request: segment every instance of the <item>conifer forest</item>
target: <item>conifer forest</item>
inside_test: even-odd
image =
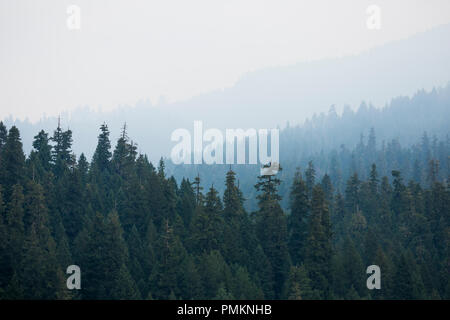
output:
[[[244,177],[252,183],[252,190],[242,188],[236,166],[223,165],[225,174],[221,178],[221,185],[207,183],[208,173],[199,169],[194,178],[175,179],[168,171],[169,160],[161,158],[160,163],[152,163],[145,154],[140,154],[124,127],[117,141],[112,140],[106,123],[99,127],[96,149],[91,159],[72,151],[72,131],[58,125],[53,132],[40,131],[34,136],[31,153],[25,154],[19,128],[0,123],[0,299],[281,299],[450,299],[450,230],[449,139],[431,141],[426,134],[415,145],[401,148],[402,165],[395,164],[390,149],[376,148],[374,130],[370,139],[346,151],[353,156],[334,160],[328,171],[318,169],[328,158],[323,153],[302,166],[291,163],[280,168],[290,175]],[[75,264],[81,268],[81,290],[68,290],[66,268]],[[381,271],[381,290],[368,290],[366,267],[377,264]],[[249,200],[256,204],[250,209],[245,205]],[[280,191],[280,183],[289,185]]]
[[[311,310],[315,318],[332,311],[333,315],[386,318],[384,306],[398,306],[403,317],[435,304],[448,308],[450,297],[450,0],[319,0],[95,0],[0,0],[0,311],[2,319],[26,311],[38,316],[107,318],[106,313],[152,319],[302,319]]]

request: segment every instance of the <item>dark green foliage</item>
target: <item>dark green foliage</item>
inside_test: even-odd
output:
[[[194,217],[191,226],[191,250],[195,253],[200,253],[204,251],[208,252],[212,250],[218,250],[222,247],[224,233],[223,232],[223,228],[224,224],[222,216],[222,204],[217,192],[212,186],[206,195],[204,205],[198,205],[195,211]]]
[[[72,139],[72,131],[69,129],[64,132],[58,124],[57,128],[54,132],[53,136],[51,139],[54,143],[52,154],[52,159],[54,166],[54,172],[57,177],[61,177],[67,171],[69,167],[73,166],[74,162],[74,158],[72,154],[71,148],[73,140]]]
[[[111,144],[109,138],[109,132],[108,128],[106,124],[102,124],[100,128],[101,132],[98,138],[98,142],[93,158],[92,165],[97,171],[104,172],[110,169],[110,162],[112,154],[110,150],[111,148]]]
[[[305,267],[303,266],[292,266],[290,270],[287,286],[288,291],[286,295],[289,300],[304,300],[317,299],[319,298],[318,294],[311,289],[310,278],[309,280],[308,274]]]
[[[222,249],[224,257],[231,263],[238,263],[245,266],[249,261],[251,252],[254,251],[256,237],[254,229],[244,209],[242,195],[240,190],[236,183],[235,172],[230,168],[226,175],[225,186],[226,186],[223,197],[223,207],[224,226],[220,229],[224,231],[223,240],[223,245]]]
[[[332,248],[330,222],[329,218],[328,207],[324,198],[324,193],[321,187],[318,185],[313,189],[311,203],[311,215],[309,222],[307,241],[307,247],[305,251],[305,264],[311,283],[312,289],[317,291],[321,294],[321,298],[329,299],[331,295],[331,270]]]
[[[36,155],[36,167],[33,167],[33,170],[38,170],[38,173],[41,174],[46,171],[49,171],[51,167],[52,156],[51,154],[52,148],[50,144],[50,140],[47,133],[42,130],[34,137],[33,146],[35,154],[31,153],[30,158],[33,158],[34,155]],[[33,177],[35,174],[33,171]]]
[[[299,265],[304,262],[306,242],[308,231],[308,221],[310,210],[310,203],[308,198],[308,194],[305,182],[303,181],[300,170],[298,171],[294,180],[291,191],[291,212],[288,218],[289,244],[289,249],[292,262],[295,265]]]
[[[333,152],[327,170],[323,170],[325,159],[318,157],[316,162],[309,161],[305,172],[292,173],[298,163],[288,163],[288,170],[273,176],[259,176],[255,191],[242,192],[241,187],[256,179],[256,174],[237,181],[237,168],[226,168],[225,183],[202,189],[209,175],[196,172],[194,180],[182,179],[180,185],[168,172],[165,159],[161,159],[156,170],[145,155],[138,154],[136,145],[128,138],[125,126],[112,155],[107,124],[101,126],[96,150],[91,164],[82,153],[78,160],[71,150],[73,132],[58,127],[51,138],[42,130],[35,136],[32,151],[25,160],[19,133],[15,126],[8,131],[0,121],[0,299],[374,299],[450,299],[449,256],[450,191],[443,159],[448,155],[448,145],[424,134],[420,145],[405,151],[394,140],[377,151],[375,132],[371,129],[367,143],[362,138],[353,151],[342,147],[340,152]],[[81,267],[82,290],[66,289],[67,267],[73,264]],[[368,290],[366,268],[370,265],[379,265],[381,270],[381,290]],[[257,201],[258,209],[248,215],[243,201]],[[413,155],[418,166],[405,165],[405,154]],[[289,211],[283,210],[283,197],[290,203]],[[281,180],[292,182],[290,189]]]
[[[5,125],[4,125],[2,121],[0,121],[0,153],[6,143],[7,139],[7,129]]]
[[[25,172],[24,168],[25,162],[25,156],[22,149],[22,144],[19,131],[14,125],[10,130],[1,151],[0,160],[0,182],[4,189],[4,198],[9,201],[15,184],[23,183]]]
[[[288,248],[288,241],[286,217],[279,203],[282,198],[278,195],[277,188],[280,183],[280,180],[271,176],[258,176],[259,181],[255,186],[257,190],[261,192],[258,196],[259,202],[259,210],[256,214],[256,230],[262,248],[270,264],[272,273],[273,289],[275,298],[281,298],[284,285],[289,271],[290,263]]]

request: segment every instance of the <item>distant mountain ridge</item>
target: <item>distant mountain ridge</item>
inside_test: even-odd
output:
[[[127,122],[129,130],[129,136],[138,143],[139,152],[146,153],[154,161],[162,155],[167,156],[173,144],[170,140],[170,133],[177,128],[186,128],[192,130],[193,120],[202,120],[205,127],[226,128],[270,128],[279,125],[302,123],[306,118],[326,111],[334,104],[339,111],[346,105],[350,105],[354,110],[363,100],[380,108],[393,97],[411,95],[421,89],[429,90],[446,86],[450,78],[450,42],[444,39],[450,39],[450,25],[444,25],[406,39],[387,44],[356,56],[301,63],[287,67],[275,67],[249,73],[243,76],[233,87],[195,97],[186,101],[156,106],[144,102],[132,107],[122,107],[114,111],[102,113],[92,111],[87,108],[81,108],[69,114],[62,114],[62,125],[72,129],[75,143],[74,152],[79,155],[83,150],[90,159],[97,143],[92,137],[97,136],[99,124],[106,122],[112,132],[112,139],[118,137],[122,125]],[[30,151],[32,138],[41,128],[52,133],[57,124],[56,117],[50,117],[33,124],[27,121],[15,121],[11,118],[4,119],[7,125],[16,124],[23,134],[25,151]],[[447,114],[428,115],[425,104],[421,110],[422,114],[409,118],[411,130],[419,126],[421,131],[439,130],[433,121],[438,121],[441,128]],[[394,127],[391,132],[401,138],[415,140],[406,132],[395,131],[396,123],[401,119],[385,119]],[[395,98],[395,104],[399,106],[409,98]],[[343,137],[338,143],[348,143]],[[447,112],[444,106],[438,112]],[[335,139],[335,136],[327,137],[323,139]],[[385,112],[382,117],[388,116],[389,112]],[[416,98],[419,102],[421,93]]]
[[[324,174],[329,173],[335,181],[339,180],[339,188],[341,192],[345,189],[344,182],[356,171],[360,177],[366,178],[371,165],[375,163],[379,169],[380,175],[390,177],[391,170],[400,170],[406,181],[414,178],[419,182],[428,172],[429,160],[434,159],[438,161],[440,179],[443,181],[449,177],[450,169],[450,84],[445,87],[428,92],[421,90],[412,97],[400,97],[392,100],[386,108],[378,109],[363,103],[356,112],[347,107],[342,115],[338,115],[332,107],[327,115],[322,114],[306,121],[303,125],[287,126],[280,131],[280,162],[283,170],[279,176],[283,182],[280,187],[280,195],[288,195],[297,166],[305,170],[309,161],[313,161],[318,179],[322,179]],[[174,175],[178,182],[185,178],[192,180],[199,174],[205,189],[214,184],[221,193],[223,189],[223,178],[229,167],[228,165],[175,165],[168,161],[167,166],[167,174]],[[238,165],[234,164],[233,168],[241,182],[241,188],[251,200],[246,204],[249,209],[255,209],[256,203],[251,196],[256,196],[254,188],[261,165]],[[284,197],[282,204],[286,209],[289,205],[289,198]],[[430,155],[425,160],[419,153]]]

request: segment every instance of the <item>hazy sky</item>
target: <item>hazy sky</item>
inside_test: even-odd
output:
[[[398,39],[405,38],[438,25],[450,23],[450,0],[389,0],[385,1],[347,0],[342,1],[258,0],[163,0],[157,1],[69,0],[0,0],[0,119],[10,114],[16,117],[36,120],[44,114],[52,115],[84,105],[109,111],[121,104],[134,105],[137,101],[149,99],[156,104],[162,96],[168,102],[187,98],[209,91],[231,86],[239,77],[247,72],[266,67],[293,64],[299,62],[358,53],[369,48]],[[377,5],[381,10],[381,30],[369,30],[365,24],[369,16],[366,11],[369,5]],[[81,9],[80,30],[70,30],[67,25],[67,6],[74,4]]]

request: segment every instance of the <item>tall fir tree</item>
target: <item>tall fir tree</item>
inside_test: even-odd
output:
[[[328,208],[325,202],[323,190],[318,184],[313,190],[311,205],[311,216],[309,220],[308,236],[305,257],[305,267],[307,268],[313,290],[317,290],[321,298],[330,298],[331,294],[331,261],[332,257],[331,234]]]
[[[273,289],[275,298],[281,298],[285,283],[289,272],[290,264],[290,260],[288,248],[288,241],[286,217],[281,207],[279,202],[281,198],[278,193],[277,189],[281,180],[270,175],[263,175],[258,177],[259,182],[254,186],[260,193],[257,197],[259,201],[258,204],[259,209],[257,213],[256,225],[258,237],[265,254],[270,262],[273,280]]]
[[[4,148],[2,151],[0,159],[0,185],[2,185],[4,189],[4,195],[6,200],[8,202],[13,191],[13,186],[16,184],[23,184],[25,177],[24,171],[25,161],[25,156],[22,148],[22,144],[19,131],[15,125],[9,131]]]
[[[308,194],[305,182],[302,178],[300,171],[298,169],[291,188],[290,198],[291,196],[291,211],[288,220],[289,244],[289,250],[293,265],[299,265],[304,262],[306,241],[308,232],[308,221],[310,209],[310,203],[308,198]]]

